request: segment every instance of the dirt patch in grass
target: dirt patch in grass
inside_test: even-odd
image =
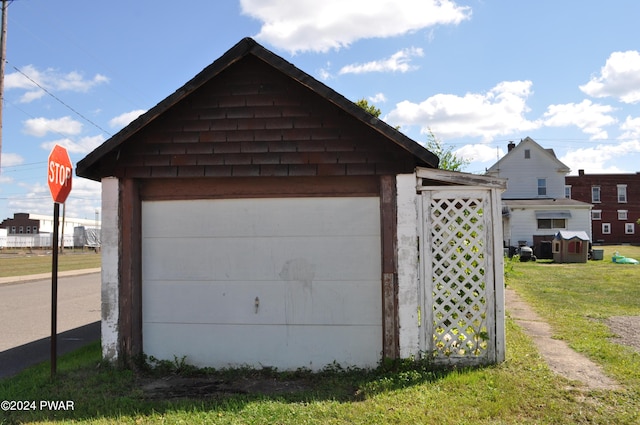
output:
[[[171,399],[188,398],[192,399],[215,398],[239,394],[257,394],[272,395],[298,393],[312,389],[312,385],[304,380],[284,380],[259,376],[249,377],[237,377],[233,379],[222,379],[218,377],[183,377],[175,375],[159,378],[146,378],[141,380],[140,387],[146,399]]]
[[[631,347],[640,354],[640,316],[615,316],[607,319],[605,322],[615,336],[611,340],[616,343]]]

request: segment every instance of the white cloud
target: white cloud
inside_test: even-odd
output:
[[[383,103],[387,101],[387,100],[386,96],[382,93],[378,93],[373,96],[370,96],[369,95],[368,100],[374,103]]]
[[[87,179],[78,177],[74,175],[72,183],[72,190],[66,202],[66,206],[67,216],[71,217],[89,219],[95,218],[95,211],[101,211],[101,183]]]
[[[607,60],[603,68],[601,68],[600,75],[592,78],[588,83],[579,87],[582,91],[590,96],[598,98],[607,97],[611,96],[617,98],[622,102],[631,104],[640,102],[640,53],[637,51],[628,51],[624,52],[613,52]]]
[[[50,119],[42,117],[29,119],[23,122],[24,126],[23,131],[27,134],[38,137],[42,137],[51,131],[63,135],[74,135],[79,134],[82,130],[82,124],[68,116],[56,119]]]
[[[455,155],[472,162],[495,162],[505,154],[503,149],[496,149],[485,144],[468,144],[454,151]]]
[[[608,133],[602,128],[609,125],[615,124],[618,120],[613,116],[609,114],[615,109],[608,105],[594,104],[589,100],[584,100],[578,104],[573,103],[554,105],[550,105],[544,115],[544,125],[552,127],[565,127],[575,125],[584,132],[591,135],[592,140],[608,138]]]
[[[392,125],[416,125],[420,127],[422,133],[427,133],[429,128],[442,139],[447,139],[465,137],[480,137],[484,141],[490,141],[496,136],[522,132],[540,127],[541,123],[537,121],[530,121],[524,116],[529,110],[526,104],[526,100],[532,92],[532,81],[507,81],[500,83],[486,93],[468,93],[463,96],[448,94],[437,94],[419,103],[404,101],[397,104],[395,109],[383,119]]]
[[[61,90],[87,93],[92,87],[101,84],[106,83],[110,80],[107,77],[97,73],[91,80],[85,80],[80,73],[73,71],[56,79],[56,89]]]
[[[1,165],[3,168],[6,167],[10,167],[23,164],[24,163],[24,159],[21,155],[13,153],[9,153],[3,152],[1,158]]]
[[[321,80],[325,81],[331,78],[331,75],[328,69],[323,68],[319,70],[319,76]]]
[[[29,185],[22,185],[28,190],[25,194],[18,197],[13,197],[9,199],[8,206],[10,210],[24,212],[28,211],[30,213],[52,215],[52,200],[50,192],[45,182],[46,178],[46,174],[40,183]]]
[[[625,131],[620,137],[620,139],[640,139],[640,117],[634,118],[627,116],[625,121],[620,128]]]
[[[404,73],[419,68],[410,64],[412,58],[425,56],[423,50],[424,49],[412,47],[411,48],[403,49],[395,53],[390,57],[382,60],[369,62],[362,64],[353,64],[345,66],[339,70],[339,74],[357,74],[373,72],[399,72]]]
[[[392,37],[428,28],[440,24],[457,24],[471,17],[471,8],[458,5],[452,0],[326,0],[322,1],[310,0],[240,0],[242,13],[262,22],[261,31],[255,36],[259,40],[293,53],[304,51],[318,51],[323,52],[348,46],[359,39]]]
[[[106,83],[110,80],[105,76],[97,73],[92,79],[85,79],[81,73],[74,71],[64,74],[50,68],[41,71],[32,65],[27,65],[22,68],[21,72],[16,71],[5,76],[5,86],[6,90],[13,89],[27,90],[20,98],[20,103],[29,103],[44,96],[45,94],[41,87],[54,92],[61,91],[68,91],[86,93],[97,85]]]
[[[65,203],[65,213],[67,217],[73,217],[91,219],[95,218],[95,210],[100,211],[101,205],[101,183],[78,177],[73,174],[72,185],[72,189]],[[46,184],[46,172],[41,182],[33,184],[21,184],[26,192],[18,197],[11,197],[8,202],[9,209],[15,211],[27,211],[35,214],[52,215],[52,200],[49,188]]]
[[[110,128],[123,128],[141,115],[147,111],[141,109],[139,110],[135,110],[127,112],[115,117],[109,121]]]
[[[86,154],[92,151],[105,141],[104,137],[101,135],[96,136],[86,137],[80,138],[77,142],[70,139],[62,139],[43,143],[40,145],[43,150],[51,151],[56,144],[65,147],[69,153],[80,154]]]
[[[583,169],[588,173],[611,173],[634,172],[637,170],[626,169],[622,169],[615,165],[619,163],[617,159],[627,155],[640,153],[640,140],[624,141],[618,145],[600,144],[594,147],[577,149],[573,149],[559,159],[572,169],[572,174],[576,174],[578,169]],[[614,166],[608,164],[609,161],[613,161]]]
[[[43,90],[36,87],[32,88],[34,89],[28,91],[20,97],[19,103],[29,103],[33,101],[37,100],[45,96],[46,92]]]
[[[11,167],[18,166],[24,163],[24,159],[21,155],[13,153],[8,153],[5,152],[1,153],[0,164],[1,167],[0,172],[0,183],[5,184],[13,183],[14,179],[11,177],[6,175],[4,171]],[[0,186],[0,193],[2,190],[2,186]]]
[[[16,71],[12,73],[7,73],[5,76],[5,89],[24,89],[31,90],[35,88],[35,84],[27,78],[21,73]],[[30,79],[41,85],[44,84],[43,79],[41,76],[41,72],[36,69],[33,65],[28,65],[22,68],[23,74],[29,75]]]

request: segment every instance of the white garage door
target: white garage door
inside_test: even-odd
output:
[[[382,344],[380,215],[378,198],[307,198],[204,200],[142,202],[143,346],[145,354],[168,360],[185,356],[189,364],[219,368],[232,366],[275,367],[282,370],[303,367],[317,370],[335,361],[344,366],[375,367],[381,357]]]

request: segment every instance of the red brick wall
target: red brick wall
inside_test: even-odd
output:
[[[0,223],[0,228],[5,228],[9,234],[31,234],[35,234],[39,233],[39,220],[29,219],[29,215],[25,213],[16,213],[13,218],[8,218],[4,220]],[[13,227],[15,227],[15,232],[12,232]]]
[[[635,174],[587,174],[576,176],[569,176],[565,177],[566,184],[571,186],[571,198],[577,200],[593,204],[593,210],[601,210],[602,220],[592,220],[592,237],[594,242],[602,241],[606,243],[627,243],[640,244],[640,225],[634,224],[634,234],[625,234],[625,223],[635,223],[640,217],[640,173]],[[619,204],[617,186],[621,184],[627,184],[627,202]],[[601,203],[592,203],[592,186],[600,186]],[[611,234],[602,233],[602,223],[611,223]],[[627,210],[627,220],[618,220],[618,210]]]

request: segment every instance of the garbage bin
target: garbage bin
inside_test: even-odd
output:
[[[594,249],[592,252],[592,259],[595,260],[603,260],[604,254],[604,250],[602,249]]]

